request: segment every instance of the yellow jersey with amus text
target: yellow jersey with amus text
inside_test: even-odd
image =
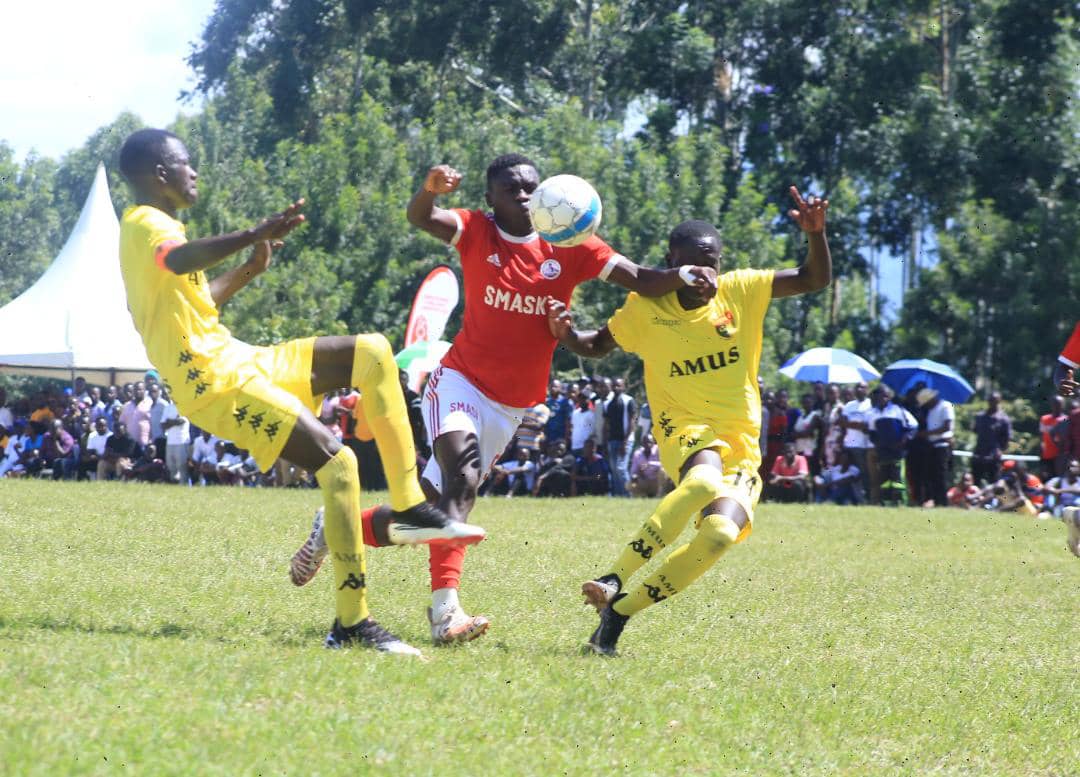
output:
[[[161,210],[146,204],[125,209],[121,220],[120,241],[120,261],[129,310],[151,361],[160,374],[178,406],[188,412],[208,405],[222,389],[235,382],[235,370],[251,347],[232,338],[228,329],[221,324],[205,273],[200,271],[182,275],[175,274],[164,266],[163,257],[168,250],[187,241],[184,225]]]
[[[630,292],[623,306],[609,319],[608,328],[622,349],[638,354],[644,362],[645,384],[656,437],[662,442],[662,435],[689,423],[706,423],[727,438],[741,438],[737,448],[750,456],[759,449],[757,443],[761,419],[761,406],[757,377],[762,349],[763,323],[772,295],[773,270],[739,269],[719,276],[717,294],[704,306],[689,310],[682,307],[675,291],[651,300]]]

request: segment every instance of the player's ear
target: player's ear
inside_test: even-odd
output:
[[[163,163],[158,163],[154,169],[154,177],[160,184],[167,184],[169,181],[169,173],[167,168]]]
[[[486,204],[490,207],[494,207],[494,205],[491,194],[490,189],[486,187],[484,197],[485,195],[485,200]]]

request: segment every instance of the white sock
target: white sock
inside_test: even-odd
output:
[[[432,619],[437,622],[449,612],[459,607],[458,592],[457,588],[441,588],[432,592]]]

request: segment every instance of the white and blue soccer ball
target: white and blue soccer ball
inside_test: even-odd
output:
[[[529,210],[535,230],[544,240],[556,246],[565,247],[578,245],[595,233],[601,221],[602,209],[600,198],[592,185],[578,176],[563,174],[545,179],[532,193],[529,203]]]

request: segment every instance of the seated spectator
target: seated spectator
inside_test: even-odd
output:
[[[859,485],[861,481],[861,474],[850,451],[842,448],[836,455],[836,463],[829,467],[825,468],[820,476],[813,480],[817,488],[817,502],[830,501],[838,505],[859,505]]]
[[[138,458],[132,462],[132,466],[124,475],[124,480],[136,480],[140,482],[154,483],[167,481],[167,470],[164,462],[158,455],[155,443],[149,443],[142,451]]]
[[[982,490],[975,483],[973,474],[969,471],[965,471],[962,475],[959,483],[948,490],[947,495],[947,502],[949,507],[964,509],[971,509],[976,503]]]
[[[99,463],[104,457],[106,442],[111,435],[106,419],[99,416],[94,422],[94,429],[87,436],[85,445],[82,449],[78,471],[80,479],[89,479],[92,474],[95,479]]]
[[[782,455],[776,457],[770,472],[767,488],[770,499],[785,503],[806,501],[810,485],[808,463],[803,455],[797,454],[794,443],[783,443]]]
[[[23,452],[30,439],[25,433],[25,424],[20,421],[12,421],[12,431],[8,438],[3,458],[0,462],[0,477],[18,477],[25,474],[22,459]]]
[[[562,440],[557,440],[552,443],[548,454],[542,458],[532,492],[534,496],[549,497],[570,497],[575,461],[575,457],[567,452],[566,442]]]
[[[30,476],[37,476],[45,467],[44,449],[45,443],[45,430],[49,422],[39,422],[33,421],[28,425],[30,430],[20,453],[20,462],[23,474]]]
[[[546,404],[541,403],[526,410],[517,431],[518,446],[525,449],[531,462],[536,462],[539,458],[541,446],[545,439],[544,428],[551,412]]]
[[[206,485],[218,483],[217,472],[217,466],[218,460],[216,452],[215,438],[209,431],[203,430],[192,446],[191,461],[189,465],[189,469],[193,483],[200,482]]]
[[[607,462],[601,454],[597,453],[595,442],[591,438],[584,443],[582,455],[576,459],[572,479],[571,495],[607,495],[610,491],[611,470]]]
[[[1046,496],[1046,507],[1050,508],[1048,513],[1056,517],[1061,517],[1065,508],[1080,505],[1080,462],[1075,457],[1068,460],[1066,470],[1063,475],[1051,479],[1044,485],[1044,492]]]
[[[984,488],[975,502],[975,506],[995,512],[1015,512],[1032,516],[1037,514],[1038,510],[1026,495],[1020,481],[1016,476],[1015,466],[1007,469],[1003,468],[1002,477]]]
[[[666,479],[660,460],[658,445],[651,433],[646,433],[642,440],[642,444],[635,450],[631,462],[628,489],[631,495],[637,497],[655,497],[660,494]]]
[[[79,459],[79,447],[74,438],[64,427],[63,422],[59,419],[54,419],[50,430],[45,436],[43,451],[45,466],[52,470],[54,479],[68,479],[76,472]]]
[[[106,439],[104,453],[97,466],[97,479],[102,482],[111,477],[122,478],[132,466],[140,451],[139,447],[135,441],[128,433],[126,426],[123,422],[117,421],[114,428],[114,433]]]
[[[1038,509],[1042,507],[1045,499],[1042,481],[1036,476],[1028,472],[1026,465],[1023,461],[1015,460],[1007,460],[1002,465],[1002,470],[1005,475],[1013,473],[1020,488],[1025,497]]]
[[[215,473],[217,481],[224,485],[242,485],[241,471],[243,462],[234,445],[220,439],[215,442]]]
[[[524,447],[517,447],[514,461],[496,465],[493,475],[494,480],[493,489],[505,480],[506,497],[531,494],[535,485],[536,473],[536,464],[530,459],[528,450]]]

